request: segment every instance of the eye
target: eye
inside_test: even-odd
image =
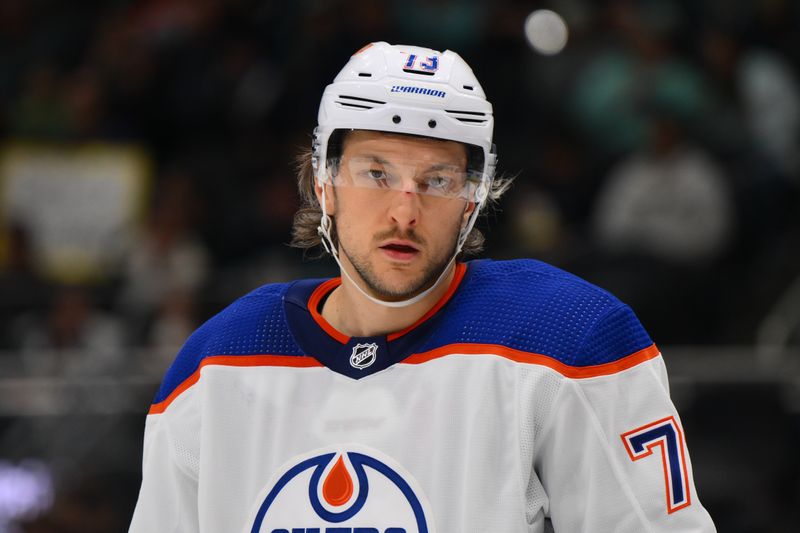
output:
[[[433,176],[426,179],[425,182],[426,187],[441,191],[445,191],[451,189],[452,180],[450,177],[444,176]]]
[[[371,179],[377,181],[386,179],[386,172],[382,169],[376,168],[372,168],[367,171],[367,176]]]

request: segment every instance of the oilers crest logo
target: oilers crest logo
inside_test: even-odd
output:
[[[416,482],[404,469],[379,452],[360,446],[348,446],[343,448],[319,450],[311,454],[293,459],[283,467],[259,497],[248,523],[247,533],[435,533],[427,503]]]

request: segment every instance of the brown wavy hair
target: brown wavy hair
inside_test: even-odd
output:
[[[298,188],[300,199],[300,206],[294,217],[292,232],[291,246],[311,252],[312,257],[321,257],[325,255],[318,229],[322,215],[322,211],[315,193],[315,180],[312,165],[312,151],[309,147],[300,151],[296,159],[296,169]],[[488,195],[487,201],[482,208],[484,212],[490,207],[494,206],[511,185],[514,177],[495,177]],[[460,256],[467,256],[476,255],[484,249],[485,237],[479,229],[473,226],[462,248]],[[338,246],[335,221],[331,228],[331,237],[335,246]]]

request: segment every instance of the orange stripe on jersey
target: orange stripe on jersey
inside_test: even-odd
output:
[[[342,344],[346,344],[351,340],[349,336],[345,335],[334,328],[320,313],[318,307],[322,298],[342,283],[340,276],[339,278],[333,278],[323,283],[318,287],[314,291],[310,297],[308,303],[308,309],[312,317],[319,326],[330,336]]]
[[[164,400],[151,406],[148,414],[162,414],[170,404],[180,395],[196,383],[199,379],[202,368],[211,365],[242,367],[263,366],[293,367],[297,368],[314,367],[323,367],[322,363],[311,357],[305,356],[255,355],[248,356],[219,356],[205,357],[193,374],[186,379]]]
[[[546,366],[569,378],[587,378],[615,374],[661,355],[655,344],[614,362],[591,366],[577,367],[565,364],[550,356],[520,351],[498,345],[480,344],[451,344],[424,353],[411,355],[399,364],[420,364],[451,355],[485,355],[502,357],[519,363]],[[195,372],[181,383],[166,399],[151,406],[148,414],[162,414],[174,400],[198,381],[203,367],[213,365],[243,367],[266,366],[303,368],[324,366],[317,359],[307,356],[256,355],[248,356],[220,356],[206,357]]]
[[[457,263],[455,269],[454,277],[445,293],[431,309],[427,312],[418,320],[410,326],[398,332],[393,333],[387,336],[387,341],[392,341],[406,334],[419,326],[430,318],[442,308],[450,299],[456,291],[460,284],[466,272],[466,264],[462,263]]]
[[[421,364],[436,359],[452,355],[489,355],[503,357],[519,363],[540,365],[548,367],[569,378],[587,378],[614,374],[630,368],[661,355],[655,344],[613,362],[590,366],[578,367],[565,364],[552,357],[545,355],[525,352],[498,345],[484,344],[451,344],[424,353],[411,355],[400,363],[407,364]]]
[[[333,327],[319,312],[319,304],[322,299],[342,283],[341,277],[330,279],[317,287],[309,298],[307,306],[310,313],[315,322],[330,336],[342,344],[348,344],[351,338]],[[454,272],[454,276],[442,297],[419,319],[411,325],[404,329],[387,335],[387,341],[391,342],[410,332],[425,322],[437,313],[454,295],[465,275],[467,268],[466,263],[457,263]]]

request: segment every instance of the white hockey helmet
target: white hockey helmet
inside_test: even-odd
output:
[[[312,163],[317,181],[322,182],[329,179],[328,163],[334,149],[328,144],[335,130],[368,130],[416,135],[460,142],[470,147],[470,164],[478,167],[470,169],[480,174],[480,182],[476,192],[477,212],[485,202],[495,173],[496,153],[492,143],[493,123],[492,105],[487,101],[483,90],[468,64],[456,53],[448,50],[442,53],[428,48],[375,42],[368,45],[355,53],[323,93],[318,115],[318,125],[314,132]]]

